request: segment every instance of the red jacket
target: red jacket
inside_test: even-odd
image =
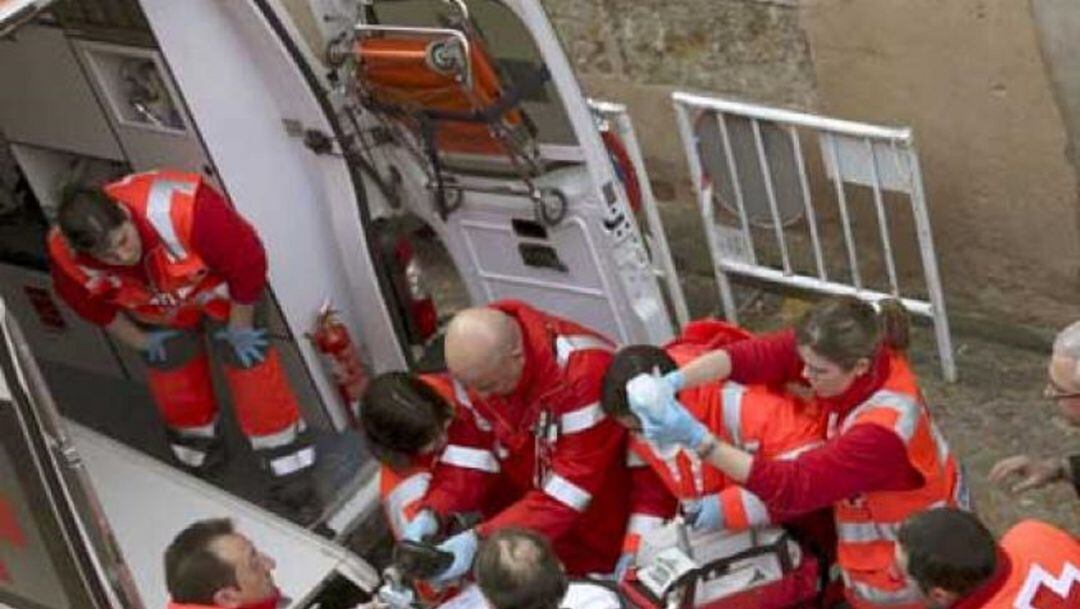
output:
[[[611,571],[618,556],[627,515],[628,474],[624,466],[625,430],[604,414],[599,404],[602,378],[610,362],[614,346],[605,339],[575,323],[548,315],[517,301],[503,301],[490,305],[515,318],[523,332],[525,364],[520,382],[511,395],[482,398],[458,389],[457,404],[474,412],[479,430],[490,437],[467,446],[449,445],[435,471],[426,504],[441,513],[477,508],[489,493],[515,500],[505,510],[477,527],[481,537],[506,526],[528,527],[549,537],[568,572],[575,575]]]
[[[766,458],[791,458],[824,442],[825,421],[815,404],[758,386],[745,387],[733,382],[712,382],[679,393],[679,401],[716,436]],[[631,434],[629,463],[634,486],[631,495],[631,518],[623,548],[628,551],[636,550],[636,537],[660,519],[646,516],[669,518],[675,514],[675,496],[683,499],[718,494],[726,529],[735,530],[770,524],[774,519],[758,498],[732,482],[714,467],[702,463],[692,452],[682,451],[674,458],[666,461],[660,458],[649,445]],[[707,319],[691,322],[680,336],[663,347],[678,365],[683,365],[706,352],[751,337],[745,331],[722,322]]]
[[[784,461],[755,458],[745,487],[759,496],[777,519],[786,520],[819,508],[830,506],[837,501],[870,491],[898,491],[915,489],[923,484],[923,476],[909,463],[905,446],[896,434],[874,425],[857,425],[848,431],[831,439],[821,448],[804,453],[794,460]],[[807,384],[802,372],[804,364],[798,354],[794,330],[784,331],[726,346],[732,362],[731,379],[743,383],[761,383],[775,386],[794,385],[805,392]],[[868,373],[860,377],[840,396],[815,400],[834,416],[834,424],[839,425],[850,412],[883,386],[890,373],[890,351],[882,350],[875,358]]]
[[[263,247],[254,228],[235,211],[224,197],[212,188],[203,185],[196,191],[192,232],[193,249],[202,259],[213,273],[224,279],[228,287],[230,299],[236,303],[249,304],[258,300],[266,285],[267,263]],[[117,307],[104,299],[91,296],[83,284],[62,271],[58,265],[52,264],[51,271],[55,289],[62,299],[81,317],[97,325],[108,325],[119,311]],[[85,255],[77,255],[76,260],[79,265],[130,277],[145,284],[148,280],[142,264],[131,266],[107,265]],[[144,217],[132,213],[132,219],[142,242],[144,255],[161,244],[161,239]]]
[[[1002,537],[998,554],[999,563],[995,573],[988,581],[953,606],[953,609],[1074,609],[1080,606],[1080,538],[1036,520],[1025,520],[1014,526]]]

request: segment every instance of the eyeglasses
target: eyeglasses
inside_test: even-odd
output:
[[[1043,398],[1048,400],[1055,401],[1073,398],[1080,398],[1080,392],[1067,392],[1063,390],[1051,381],[1044,387],[1043,394]]]

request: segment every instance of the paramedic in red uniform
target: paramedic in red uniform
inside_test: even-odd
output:
[[[968,500],[957,461],[932,419],[903,351],[908,341],[908,318],[899,301],[881,301],[876,307],[851,297],[829,299],[810,310],[794,330],[737,342],[707,354],[663,378],[641,375],[626,385],[630,406],[642,422],[644,435],[657,444],[679,444],[694,449],[700,457],[758,496],[775,516],[781,520],[830,505],[835,509],[838,560],[848,602],[856,609],[882,608],[901,609],[923,607],[916,588],[895,573],[892,557],[898,528],[909,515],[936,506],[967,506]],[[779,386],[795,384],[793,391],[813,390],[813,398],[829,415],[826,444],[789,460],[769,459],[747,453],[714,436],[676,401],[674,392],[717,378]],[[652,394],[660,399],[635,399]]]
[[[572,322],[542,312],[517,301],[499,301],[487,307],[468,309],[457,314],[448,326],[445,343],[446,364],[461,389],[457,396],[458,407],[468,409],[493,440],[489,450],[457,451],[458,462],[477,461],[472,467],[442,467],[435,472],[425,506],[406,537],[424,536],[436,529],[434,512],[440,517],[475,510],[486,496],[512,497],[514,502],[492,518],[445,541],[440,547],[455,554],[454,564],[432,581],[446,581],[465,574],[472,562],[479,539],[508,526],[526,527],[547,536],[571,575],[612,572],[619,553],[626,520],[628,483],[625,462],[625,430],[603,412],[599,401],[603,374],[610,362],[614,345],[599,335]]]
[[[272,475],[271,499],[283,513],[306,520],[318,506],[311,477],[316,454],[277,352],[270,344],[265,329],[254,324],[255,307],[267,287],[267,263],[264,249],[253,227],[234,211],[225,198],[195,174],[166,170],[133,174],[96,190],[69,190],[58,212],[58,226],[47,236],[55,291],[84,319],[101,326],[122,343],[140,352],[149,367],[148,384],[165,424],[173,455],[188,471],[203,475],[222,463],[224,455],[208,359],[201,334],[209,330],[214,344],[223,346],[224,374],[233,398],[240,426],[263,466]]]
[[[930,609],[1074,609],[1080,606],[1080,538],[1037,520],[1025,520],[1009,529],[997,543],[983,524],[972,513],[948,508],[938,508],[916,514],[905,521],[899,531],[896,558],[897,568],[916,584]]]
[[[708,531],[722,528],[732,532],[766,526],[777,522],[760,499],[708,464],[703,464],[693,451],[683,449],[664,455],[640,435],[641,425],[627,403],[625,384],[640,373],[666,373],[717,347],[751,337],[749,332],[716,320],[697,320],[689,323],[680,335],[662,348],[649,345],[634,345],[619,350],[605,375],[602,404],[606,412],[631,431],[626,463],[631,471],[630,516],[617,575],[622,575],[637,550],[642,534],[675,516],[680,500],[685,514],[694,514],[693,529]],[[825,417],[817,406],[759,385],[746,386],[730,381],[707,383],[680,393],[677,399],[715,435],[766,459],[791,459],[825,442]],[[834,544],[827,519],[814,531],[815,543]]]

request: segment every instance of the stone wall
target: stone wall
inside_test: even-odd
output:
[[[659,196],[665,198],[680,266],[707,274],[708,268],[669,97],[671,90],[688,89],[876,123],[912,126],[918,143],[948,303],[953,315],[1050,328],[1075,317],[1080,273],[1080,217],[1077,213],[1077,179],[1067,153],[1069,134],[1060,107],[1080,106],[1080,95],[1071,96],[1069,58],[1068,41],[1080,39],[1059,17],[1063,11],[1075,11],[1065,0],[1032,0],[1035,10],[1028,3],[981,0],[807,0],[802,2],[747,0],[547,0],[543,1],[590,95],[629,104]]]

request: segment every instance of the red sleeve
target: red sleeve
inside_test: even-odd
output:
[[[458,513],[473,512],[486,512],[488,493],[499,472],[498,460],[492,450],[493,442],[489,434],[480,430],[472,416],[460,411],[448,430],[447,445],[434,465],[429,489],[422,503],[444,517]]]
[[[227,283],[231,300],[241,304],[251,304],[258,300],[267,285],[267,262],[264,249],[254,228],[235,211],[222,195],[209,186],[203,185],[197,190],[195,203],[192,234],[193,248],[202,258],[212,272],[224,278]]]
[[[657,473],[648,465],[636,465],[629,467],[631,486],[629,501],[631,515],[639,514],[659,517],[667,519],[675,515],[678,505],[678,500],[668,489]]]
[[[732,371],[729,379],[746,384],[756,384],[777,385],[792,381],[800,381],[803,364],[797,350],[794,329],[789,329],[754,338],[738,341],[725,348],[731,360]]]
[[[92,296],[81,284],[64,272],[55,264],[50,264],[50,271],[54,289],[64,302],[80,317],[91,323],[101,326],[105,326],[111,323],[119,310],[116,306],[102,299]]]
[[[840,500],[870,491],[896,491],[916,488],[923,483],[923,477],[909,463],[903,441],[893,432],[873,424],[859,424],[819,448],[808,451],[793,460],[784,461],[754,458],[745,487],[762,499],[775,519],[781,521],[830,505]]]
[[[542,489],[533,489],[494,518],[479,526],[478,531],[482,537],[501,528],[512,526],[527,527],[555,540],[571,529],[592,502],[594,494],[600,491],[610,468],[625,466],[625,429],[598,409],[602,377],[611,359],[609,352],[589,350],[572,355],[567,365],[566,381],[573,390],[567,402],[557,405],[557,412],[562,416],[587,409],[598,411],[600,415],[590,427],[570,433],[565,433],[557,440],[551,459],[551,473]]]

